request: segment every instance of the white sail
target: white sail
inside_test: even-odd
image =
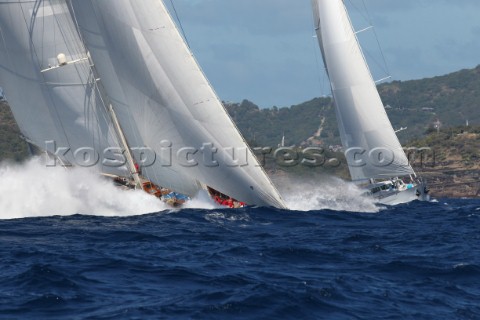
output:
[[[339,127],[340,135],[347,159],[352,180],[361,180],[373,178],[386,178],[414,174],[389,120],[356,37],[344,4],[342,0],[312,0],[315,27],[325,66],[330,80]]]
[[[102,167],[103,150],[108,147],[117,147],[116,139],[112,132],[106,111],[96,91],[87,57],[65,2],[60,0],[30,1],[11,0],[2,2],[0,6],[0,84],[4,89],[13,113],[22,133],[29,142],[45,150],[74,165],[98,167],[103,172],[115,173],[124,172],[118,167]]]
[[[106,91],[116,110],[120,122],[130,145],[149,148],[156,153],[156,161],[142,172],[152,181],[174,190],[190,194],[203,183],[223,193],[250,204],[284,207],[282,199],[238,131],[202,72],[175,26],[162,1],[158,0],[105,0],[101,1],[87,0],[71,0],[73,12],[84,40],[99,73]],[[233,160],[231,150],[236,150]]]

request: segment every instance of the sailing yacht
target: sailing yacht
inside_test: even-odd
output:
[[[324,63],[330,82],[340,135],[351,177],[354,182],[365,188],[365,193],[373,197],[380,203],[393,205],[407,202],[417,199],[428,200],[428,190],[424,182],[417,177],[407,158],[390,122],[363,54],[343,0],[312,0],[314,19],[314,24]]]
[[[176,27],[163,2],[158,0],[2,0],[0,15],[0,84],[4,89],[15,118],[26,141],[53,156],[64,165],[74,165],[93,168],[101,173],[134,181],[135,186],[148,183],[192,197],[202,190],[211,190],[250,205],[285,208],[284,201],[248,146],[224,108]],[[157,193],[157,189],[148,188],[148,193]]]

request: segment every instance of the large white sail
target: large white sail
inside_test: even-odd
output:
[[[104,107],[96,91],[89,64],[84,48],[65,2],[60,0],[26,1],[11,0],[0,3],[0,84],[4,89],[13,113],[22,133],[29,142],[69,163],[80,166],[95,167],[104,172],[115,173],[123,173],[123,168],[108,166],[102,168],[102,158],[105,148],[118,146]]]
[[[122,127],[131,146],[149,148],[156,153],[156,161],[142,172],[159,185],[190,194],[202,183],[248,204],[284,207],[282,199],[238,131],[202,72],[175,26],[162,1],[158,0],[71,0],[73,15],[102,80],[105,89],[116,110]],[[235,163],[231,150],[235,150]]]
[[[312,0],[315,27],[325,66],[330,80],[335,106],[340,135],[346,154],[352,180],[361,180],[373,178],[386,178],[414,174],[389,120],[362,52],[352,26],[343,0]]]

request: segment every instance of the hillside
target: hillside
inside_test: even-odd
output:
[[[429,128],[433,128],[436,122],[443,128],[464,125],[467,121],[471,125],[480,125],[480,65],[475,68],[463,70],[442,76],[426,79],[401,82],[396,81],[379,86],[379,91],[385,105],[391,106],[387,110],[390,119],[395,128],[408,127],[408,130],[403,131],[398,135],[402,143],[424,134]]]
[[[412,141],[406,146],[407,150],[412,147],[414,147],[410,153],[409,158],[414,168],[419,175],[427,179],[433,195],[436,197],[476,197],[480,196],[480,126],[470,127],[461,126],[454,128],[444,129],[432,132],[426,136]],[[424,149],[423,153],[418,151],[418,149]]]
[[[285,145],[299,145],[317,132],[321,125],[323,118],[333,119],[334,115],[334,111],[331,107],[331,99],[327,98],[316,98],[312,100],[295,106],[279,108],[275,107],[268,109],[261,109],[252,102],[245,100],[240,103],[236,103],[224,104],[227,110],[247,141],[252,145],[257,146],[276,146],[281,143],[282,136],[285,135]],[[323,127],[328,127],[330,131],[335,131],[336,125],[334,121],[328,121]]]
[[[471,125],[480,125],[480,66],[473,69],[463,70],[443,76],[419,80],[405,81],[396,81],[380,85],[378,89],[386,107],[386,111],[395,129],[407,126],[407,130],[397,133],[401,142],[405,143],[417,137],[422,136],[437,125],[442,128],[446,128],[464,125],[467,121]],[[241,103],[231,103],[226,105],[228,111],[247,140],[253,144],[257,145],[278,146],[284,133],[286,145],[322,145],[326,146],[340,144],[334,109],[330,98],[317,98],[291,107],[261,109],[253,103],[245,100]]]
[[[6,159],[10,159],[16,161],[20,161],[27,157],[27,146],[25,142],[20,139],[20,132],[9,107],[5,101],[0,101],[0,161]]]

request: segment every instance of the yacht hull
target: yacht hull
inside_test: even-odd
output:
[[[426,185],[422,183],[418,183],[415,187],[404,190],[396,190],[383,193],[381,195],[377,195],[371,196],[374,198],[376,203],[388,205],[396,205],[410,202],[415,200],[424,201],[429,201],[430,199]]]

